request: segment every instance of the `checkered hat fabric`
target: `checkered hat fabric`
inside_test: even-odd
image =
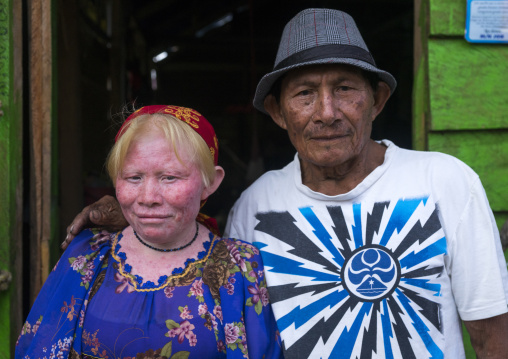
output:
[[[317,64],[331,64],[335,63],[352,65],[377,74],[381,80],[387,83],[393,93],[397,84],[395,78],[388,72],[378,69],[352,17],[342,11],[330,9],[307,9],[300,12],[288,22],[284,29],[276,58],[273,71],[264,76],[258,84],[253,102],[255,108],[266,114],[264,107],[264,100],[273,85],[278,78],[290,70],[300,67]]]

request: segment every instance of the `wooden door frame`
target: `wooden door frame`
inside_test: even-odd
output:
[[[30,305],[40,290],[49,273],[50,267],[49,253],[51,233],[51,201],[52,161],[52,105],[53,101],[52,90],[52,15],[52,0],[28,0],[27,7],[29,46],[29,80],[30,166],[30,217],[31,221],[30,242]]]

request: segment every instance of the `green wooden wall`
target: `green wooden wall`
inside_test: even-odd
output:
[[[415,0],[415,71],[413,95],[413,149],[444,152],[459,158],[470,166],[478,173],[485,189],[499,229],[508,218],[508,45],[490,44],[470,44],[464,38],[467,5],[465,0]],[[468,337],[467,331],[464,330],[464,343],[467,358],[476,358]],[[504,254],[508,260],[508,252]]]
[[[20,281],[21,275],[20,250],[21,246],[22,186],[22,105],[21,60],[21,8],[20,3],[7,0],[0,0],[0,100],[2,105],[0,109],[0,243],[0,270],[7,271],[12,274],[12,280],[6,291],[0,289],[0,359],[13,357],[13,348],[22,323],[20,303],[21,293]]]
[[[464,38],[466,15],[466,0],[422,0],[415,2],[419,30],[416,34],[414,104],[413,132],[415,149],[445,152],[461,159],[473,168],[479,175],[484,186],[499,227],[508,219],[508,49],[508,45],[490,44],[470,44]]]

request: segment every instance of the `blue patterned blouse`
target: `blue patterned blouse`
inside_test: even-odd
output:
[[[204,251],[199,253],[197,260],[188,260],[184,268],[175,269],[171,276],[160,277],[158,283],[144,282],[142,278],[130,273],[129,260],[121,248],[122,234],[91,230],[85,230],[73,240],[44,285],[24,325],[16,347],[16,358],[106,358],[110,359],[157,358],[179,359],[184,358],[282,358],[279,335],[269,303],[261,258],[256,247],[239,240],[221,238],[210,234]]]

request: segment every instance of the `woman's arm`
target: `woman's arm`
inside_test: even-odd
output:
[[[251,358],[282,358],[282,345],[279,333],[269,299],[263,262],[258,249],[251,244],[245,244],[242,246],[245,250],[245,262],[240,266],[245,270],[243,274],[243,281],[245,300],[244,310],[245,326],[249,356]]]

